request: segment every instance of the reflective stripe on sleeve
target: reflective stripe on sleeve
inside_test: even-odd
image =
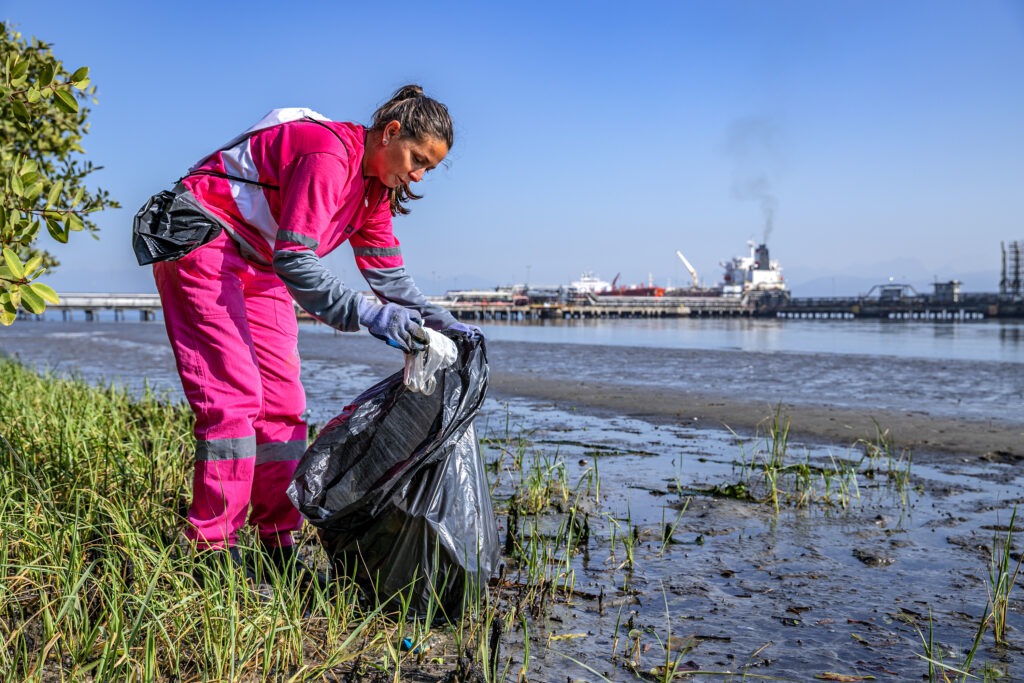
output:
[[[401,247],[353,247],[354,256],[371,258],[376,257],[392,257],[401,255]]]
[[[319,244],[319,242],[309,236],[289,230],[279,230],[277,233],[277,240],[289,242],[303,246],[315,251]]]

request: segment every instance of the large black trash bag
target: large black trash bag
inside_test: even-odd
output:
[[[497,568],[499,549],[497,530],[484,469],[472,421],[484,400],[489,375],[483,339],[451,332],[459,354],[453,366],[438,372],[437,387],[429,396],[407,390],[400,371],[367,390],[326,425],[302,457],[288,491],[291,501],[317,529],[321,544],[339,572],[355,578],[365,591],[380,601],[398,604],[400,590],[414,615],[428,612],[430,603],[444,611],[437,616],[453,619],[461,614],[466,593],[480,590]]]

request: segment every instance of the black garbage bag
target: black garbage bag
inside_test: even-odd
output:
[[[450,334],[459,352],[454,365],[438,372],[436,389],[428,395],[407,390],[400,371],[365,391],[322,429],[299,463],[287,495],[317,530],[322,546],[339,572],[355,579],[367,594],[385,604],[406,600],[413,614],[427,613],[432,603],[438,614],[451,620],[461,615],[465,596],[480,590],[498,567],[499,545],[496,524],[473,421],[485,397],[488,371],[484,341],[459,333]]]

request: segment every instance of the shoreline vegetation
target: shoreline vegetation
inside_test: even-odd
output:
[[[643,552],[665,553],[680,521],[665,520],[659,545],[642,539],[648,533],[602,509],[597,459],[575,487],[560,463],[532,455],[524,433],[480,435],[488,466],[513,480],[513,492],[495,496],[495,511],[504,522],[506,567],[479,599],[467,602],[464,614],[453,623],[411,618],[401,610],[385,612],[384,603],[360,596],[352,584],[341,578],[328,590],[281,581],[257,590],[231,566],[220,567],[218,590],[203,590],[196,581],[191,551],[181,537],[191,474],[191,415],[185,405],[147,391],[136,397],[123,390],[35,372],[0,356],[0,416],[0,683],[19,681],[464,681],[538,680],[530,669],[531,649],[542,650],[587,634],[544,632],[551,609],[618,609],[623,622],[610,635],[610,652],[585,664],[561,653],[600,680],[731,680],[763,677],[745,668],[702,672],[691,660],[696,641],[672,635],[671,624],[640,628],[622,608],[636,598],[627,590]],[[834,462],[835,471],[786,464],[789,423],[779,407],[765,427],[772,452],[742,465],[750,484],[729,487],[736,499],[771,505],[848,505],[861,465],[899,490],[906,489],[911,464],[886,441],[863,442],[863,462]],[[577,588],[573,557],[609,536],[612,583],[606,587]],[[323,565],[323,556],[309,527],[300,541],[305,559]],[[625,392],[596,407],[615,410],[633,399]],[[1007,559],[1000,584],[1012,587],[1016,574]],[[706,412],[696,422],[724,419],[725,413]],[[499,378],[496,391],[507,391],[510,384]],[[749,667],[763,666],[754,652]],[[681,499],[680,518],[690,499]],[[989,620],[982,619],[979,642]]]

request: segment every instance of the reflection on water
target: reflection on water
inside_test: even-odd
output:
[[[1021,340],[1021,326],[1001,326],[999,330],[999,340],[1004,343],[1015,344],[1019,344]]]

